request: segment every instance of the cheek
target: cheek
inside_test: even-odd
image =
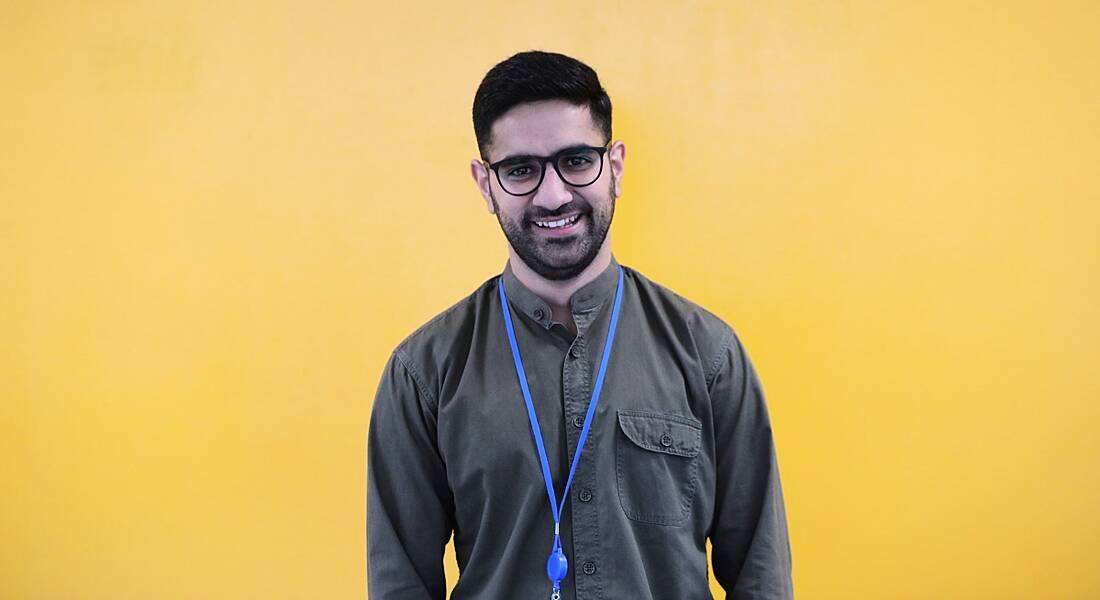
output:
[[[503,212],[497,211],[503,221],[509,225],[512,229],[517,230],[523,229],[526,225],[527,221],[522,211],[515,209],[511,209],[505,208]]]

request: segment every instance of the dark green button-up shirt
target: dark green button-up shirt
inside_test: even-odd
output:
[[[551,307],[518,280],[509,266],[471,294],[418,329],[398,345],[385,368],[374,403],[368,438],[368,587],[371,600],[441,600],[447,592],[442,560],[445,545],[453,533],[460,574],[452,599],[547,599],[552,589],[545,570],[553,539],[553,518],[504,323],[497,283],[502,276],[557,494],[562,492],[583,424],[607,333],[620,264],[613,258],[608,268],[569,299],[578,334],[553,320]],[[561,586],[563,599],[710,599],[705,542],[712,541],[714,574],[731,599],[792,599],[791,558],[784,503],[769,416],[758,377],[736,333],[718,317],[625,266],[620,319],[598,406],[562,516],[560,537],[571,568]]]

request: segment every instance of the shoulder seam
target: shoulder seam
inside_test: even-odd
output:
[[[413,368],[411,359],[399,348],[394,350],[394,356],[397,360],[413,379],[419,389],[422,396],[427,400],[428,408],[434,413],[437,409],[437,403],[434,396],[424,383],[423,378],[415,368]]]
[[[705,379],[708,390],[723,366],[722,358],[729,348],[735,337],[733,329],[727,325],[728,328],[719,346],[718,350],[710,363]]]

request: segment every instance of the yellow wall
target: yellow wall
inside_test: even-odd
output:
[[[445,9],[428,2],[49,2],[8,0],[0,11],[0,597],[17,599],[364,598],[364,440],[371,399],[387,354],[406,334],[504,267],[504,240],[467,175],[474,146],[468,111],[478,80],[493,63],[520,49],[543,48],[573,53],[598,69],[615,102],[616,135],[628,143],[627,176],[613,235],[618,259],[719,313],[741,332],[761,373],[773,415],[791,527],[796,589],[803,599],[1088,599],[1100,597],[1100,368],[1099,206],[1100,200],[1100,4],[1093,2],[714,2],[466,3]]]

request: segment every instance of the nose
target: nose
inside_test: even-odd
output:
[[[544,165],[545,171],[543,179],[537,190],[533,199],[534,204],[551,211],[556,209],[572,200],[572,193],[568,188],[566,183],[561,179],[553,165],[549,162]]]

